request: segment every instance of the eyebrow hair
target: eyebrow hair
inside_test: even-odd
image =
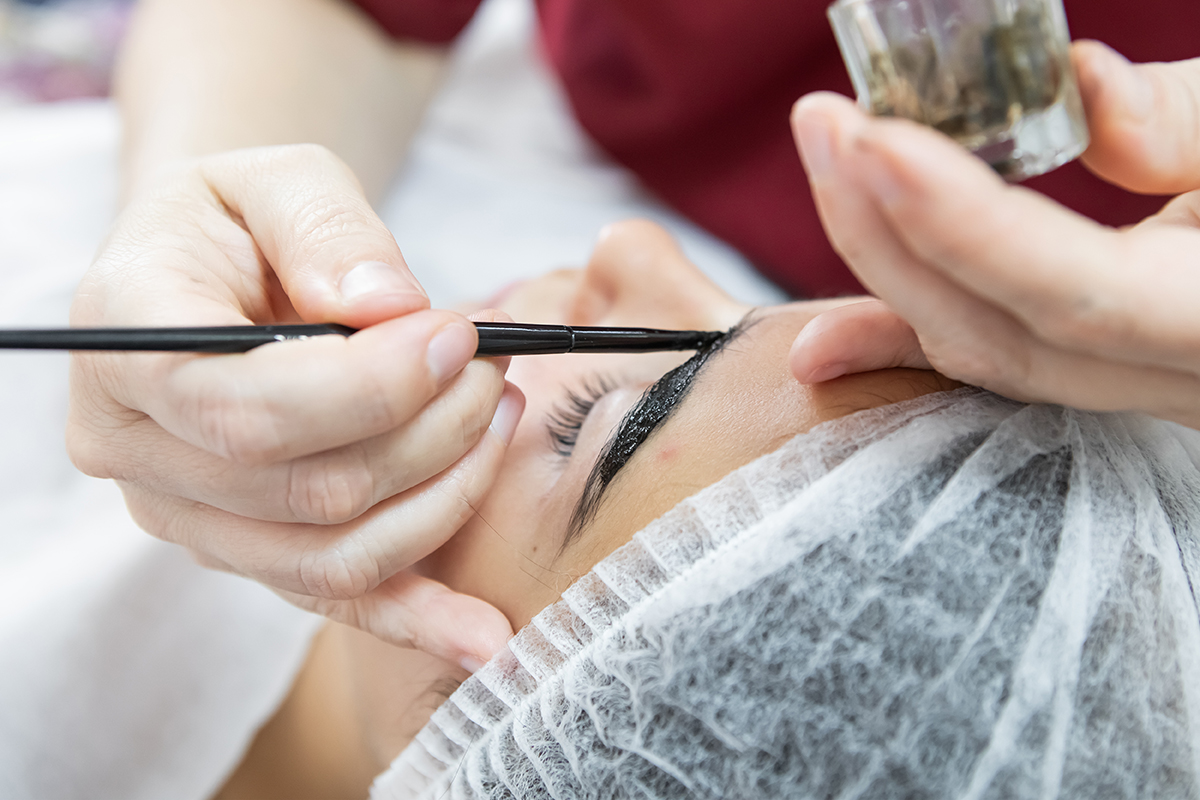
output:
[[[610,484],[641,446],[674,412],[711,359],[751,327],[755,321],[752,317],[758,309],[753,309],[719,338],[699,350],[684,363],[668,372],[656,381],[625,416],[603,448],[585,482],[584,489],[571,517],[559,553],[563,552],[582,532],[595,516]]]

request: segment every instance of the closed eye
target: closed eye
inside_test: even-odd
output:
[[[687,395],[692,384],[712,358],[723,350],[753,326],[758,309],[753,309],[719,339],[707,345],[682,365],[667,373],[645,392],[640,400],[626,415],[599,455],[585,483],[583,491],[565,533],[560,552],[576,539],[596,512],[608,486],[637,450],[670,416]]]
[[[579,434],[585,421],[598,401],[619,387],[619,383],[607,375],[593,374],[585,378],[578,390],[568,390],[564,399],[553,406],[546,416],[546,425],[552,451],[564,461],[570,458],[578,441]]]

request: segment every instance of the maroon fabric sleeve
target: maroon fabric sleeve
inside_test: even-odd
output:
[[[851,95],[850,84],[825,15],[825,0],[538,0],[545,51],[561,79],[578,120],[600,146],[638,175],[645,185],[685,215],[740,249],[761,271],[795,296],[826,296],[861,291],[861,287],[833,251],[821,227],[791,135],[788,119],[791,103],[807,92],[825,88]],[[1136,61],[1177,60],[1200,55],[1200,1],[1188,0],[1065,0],[1073,37],[1101,39]],[[1103,223],[1117,226],[1137,221],[1161,207],[1163,198],[1132,195],[1102,182],[1076,163],[1026,184]],[[392,35],[442,43],[453,39],[472,17],[481,0],[354,0]]]
[[[820,225],[790,133],[789,108],[802,93],[827,87],[848,93],[851,87],[825,16],[826,0],[544,0],[540,4],[546,52],[560,75],[579,121],[606,151],[631,168],[653,192],[687,216],[738,248],[759,270],[794,295],[832,295],[863,291],[830,246]]]
[[[454,39],[472,18],[481,0],[351,0],[375,20],[391,37],[414,39],[431,43],[446,43]]]
[[[788,120],[791,103],[807,92],[822,89],[853,93],[824,12],[830,0],[539,0],[546,52],[562,79],[578,119],[600,146],[639,175],[643,182],[669,204],[740,249],[767,276],[796,296],[828,296],[862,290],[830,246],[822,230],[792,139]],[[1065,0],[1073,36],[1103,40],[1135,60],[1176,60],[1200,55],[1200,2],[1193,0]],[[1101,182],[1076,163],[1027,184],[1104,224],[1123,225],[1145,217],[1162,206],[1162,198],[1133,195]]]

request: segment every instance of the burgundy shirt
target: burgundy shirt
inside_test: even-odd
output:
[[[764,274],[795,296],[825,296],[861,291],[861,287],[830,246],[821,228],[789,127],[790,106],[803,94],[822,89],[854,94],[824,12],[829,0],[537,0],[543,46],[581,124],[599,145],[667,203],[743,252]],[[1065,0],[1073,37],[1103,40],[1135,61],[1168,61],[1200,56],[1200,3],[1196,0]],[[1105,224],[1123,226],[1158,210],[1164,199],[1130,194],[1100,181],[1076,163],[1026,184]],[[448,42],[469,22],[481,0],[354,0],[392,36],[435,42]]]

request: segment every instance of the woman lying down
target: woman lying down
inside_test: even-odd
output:
[[[750,311],[706,281],[653,225],[630,222],[607,235],[584,272],[556,272],[511,290],[498,306],[521,321],[730,329],[713,348],[693,355],[539,357],[515,359],[507,375],[529,398],[501,477],[470,523],[422,566],[427,574],[497,605],[520,630],[505,651],[473,676],[416,652],[397,650],[344,627],[325,629],[284,707],[261,733],[221,797],[246,797],[266,786],[299,798],[295,775],[309,774],[308,790],[354,796],[382,798],[884,798],[1200,798],[1200,475],[1189,453],[1200,454],[1200,435],[1138,416],[1103,415],[1011,402],[927,372],[885,370],[808,388],[791,378],[786,355],[797,331],[825,304],[799,303]]]

